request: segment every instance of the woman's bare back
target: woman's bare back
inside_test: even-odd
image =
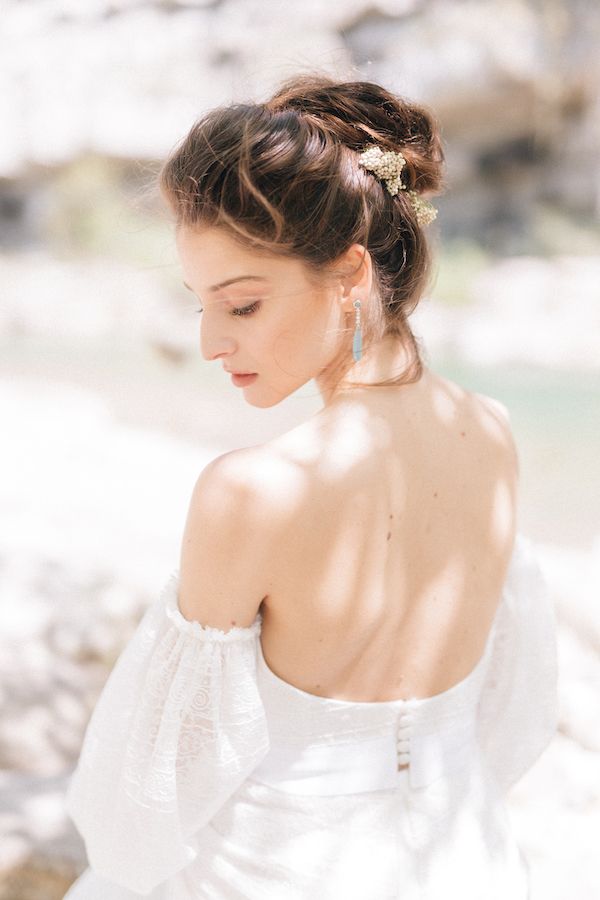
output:
[[[263,446],[278,470],[278,492],[286,509],[263,605],[262,648],[267,665],[282,679],[308,693],[342,700],[368,702],[431,696],[447,690],[467,676],[481,658],[508,568],[516,529],[518,462],[511,431],[502,407],[492,400],[467,391],[427,369],[418,383],[393,389],[361,391],[360,400],[331,404],[305,423]]]

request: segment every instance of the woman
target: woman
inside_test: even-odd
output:
[[[529,866],[512,833],[505,793],[537,759],[556,730],[556,646],[554,614],[532,545],[516,528],[518,460],[505,406],[445,379],[425,365],[407,319],[428,286],[431,257],[425,232],[436,211],[421,195],[441,191],[443,155],[437,123],[430,112],[374,84],[307,75],[288,79],[268,102],[217,107],[196,123],[162,168],[160,186],[176,222],[175,236],[186,285],[201,300],[201,355],[225,368],[253,407],[272,407],[314,378],[324,405],[314,417],[272,441],[221,455],[202,470],[192,493],[178,565],[115,665],[91,718],[66,804],[85,841],[90,865],[66,895],[71,900],[150,898],[233,900],[385,900],[395,898],[519,900],[528,896]]]

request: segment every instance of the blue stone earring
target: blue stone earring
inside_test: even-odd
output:
[[[353,340],[353,357],[355,361],[360,360],[362,355],[362,335],[360,317],[361,301],[356,299],[353,303],[355,310],[355,328]]]

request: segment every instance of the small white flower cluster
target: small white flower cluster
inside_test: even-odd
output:
[[[418,224],[422,226],[428,226],[437,216],[437,210],[430,201],[424,199],[417,194],[414,190],[409,190],[408,194],[410,201],[414,208]]]
[[[389,193],[394,196],[400,190],[404,190],[405,186],[400,182],[400,175],[406,161],[402,153],[388,150],[384,151],[378,145],[371,145],[360,154],[359,164],[372,172],[378,177],[385,181]]]
[[[379,145],[370,145],[361,152],[359,158],[359,165],[370,171],[383,180],[390,194],[394,197],[401,190],[406,190],[406,186],[402,184],[400,176],[403,168],[406,164],[406,159],[400,151],[383,150]],[[407,192],[419,225],[428,225],[437,217],[437,209],[428,201],[423,199],[413,189]]]

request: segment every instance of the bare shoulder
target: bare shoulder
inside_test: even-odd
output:
[[[301,479],[291,460],[282,453],[275,441],[229,451],[215,458],[204,467],[197,481],[195,490],[203,496],[203,503],[212,507],[217,515],[224,516],[242,523],[247,533],[260,534],[265,538],[270,530],[276,534],[283,520],[293,515],[299,501],[301,492]]]
[[[427,377],[424,381],[424,397],[433,400],[432,404],[423,403],[435,410],[435,418],[440,418],[439,413],[443,412],[445,420],[471,425],[471,436],[477,439],[475,447],[480,459],[484,460],[492,467],[499,466],[506,472],[512,468],[517,476],[519,468],[517,449],[513,434],[509,411],[505,404],[498,400],[485,394],[470,390],[438,373],[428,369]],[[426,426],[430,424],[429,420],[425,419]]]
[[[471,392],[471,397],[478,412],[478,417],[481,424],[486,430],[492,439],[497,442],[501,450],[505,451],[510,465],[514,467],[516,477],[519,477],[519,461],[518,452],[512,428],[509,411],[505,404],[495,398],[481,393]]]
[[[286,495],[286,483],[275,455],[260,447],[251,447],[228,452],[214,458],[202,469],[194,484],[182,536],[180,561],[179,605],[184,618],[225,630],[234,625],[250,625],[270,592],[271,574],[280,539],[283,505],[281,501]]]
[[[476,399],[479,403],[483,404],[484,408],[490,412],[506,425],[510,425],[510,417],[508,409],[505,404],[497,399],[481,393],[475,392],[471,392],[471,396]]]

